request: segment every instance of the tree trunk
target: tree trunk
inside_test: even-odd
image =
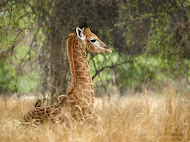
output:
[[[68,83],[69,78],[67,77],[71,76],[69,74],[69,68],[66,51],[66,44],[65,46],[66,39],[67,38],[63,37],[63,33],[59,31],[56,27],[51,27],[53,28],[50,39],[50,82],[51,98],[52,102],[53,102],[57,101],[57,97],[66,93],[66,91]]]
[[[59,3],[56,3],[55,1],[55,5],[51,19],[51,24],[50,43],[50,85],[51,99],[51,103],[57,102],[58,101],[57,99],[59,95],[63,95],[66,94],[68,83],[70,79],[70,75],[69,68],[67,53],[66,46],[66,40],[69,33],[66,25],[64,25],[62,21],[60,19],[60,11],[59,13],[60,7]]]

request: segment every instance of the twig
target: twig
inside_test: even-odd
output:
[[[23,35],[17,40],[14,41],[16,42],[12,45],[11,46],[8,50],[4,51],[1,53],[0,54],[0,59],[7,57],[9,54],[10,53],[14,52],[13,51],[22,40],[23,39]],[[23,32],[21,29],[20,32],[15,36],[17,37]]]
[[[31,50],[33,43],[35,40],[39,32],[41,27],[38,27],[37,31],[33,37],[32,42],[31,41],[29,52],[28,51],[29,57],[29,61],[31,58]]]
[[[133,61],[123,61],[125,62],[121,62],[121,63],[108,66],[105,66],[98,70],[96,72],[92,77],[92,79],[93,79],[105,69],[108,69],[106,68],[111,69],[112,69],[119,66],[127,63],[131,62]]]

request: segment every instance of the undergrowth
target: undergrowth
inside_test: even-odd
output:
[[[99,141],[106,142],[139,142],[148,141],[152,142],[184,141],[190,141],[190,100],[189,95],[177,95],[173,88],[168,88],[159,94],[153,93],[146,90],[142,93],[119,97],[118,95],[113,96],[110,98],[100,98],[96,100],[96,109],[98,110],[99,114],[103,121],[103,128],[95,131],[89,129],[88,125],[80,126],[73,123],[70,129],[61,124],[57,125],[49,123],[38,126],[34,126],[29,128],[21,125],[20,122],[25,114],[33,107],[35,100],[15,98],[10,98],[5,101],[2,97],[0,100],[0,141],[3,142],[12,141],[16,142],[25,141],[46,142],[69,141],[86,142],[90,141],[95,142]]]

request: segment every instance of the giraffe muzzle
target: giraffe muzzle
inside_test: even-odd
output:
[[[105,48],[105,52],[103,53],[107,54],[112,53],[112,50],[108,48],[110,47],[106,46]]]

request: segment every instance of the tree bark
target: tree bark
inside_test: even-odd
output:
[[[70,79],[69,67],[67,54],[66,47],[66,42],[67,36],[69,33],[67,29],[67,26],[63,24],[59,17],[60,15],[59,11],[60,9],[60,4],[55,2],[55,6],[51,19],[51,24],[50,43],[50,85],[51,99],[51,103],[57,102],[58,101],[57,99],[59,95],[63,95],[66,94],[68,83]]]

